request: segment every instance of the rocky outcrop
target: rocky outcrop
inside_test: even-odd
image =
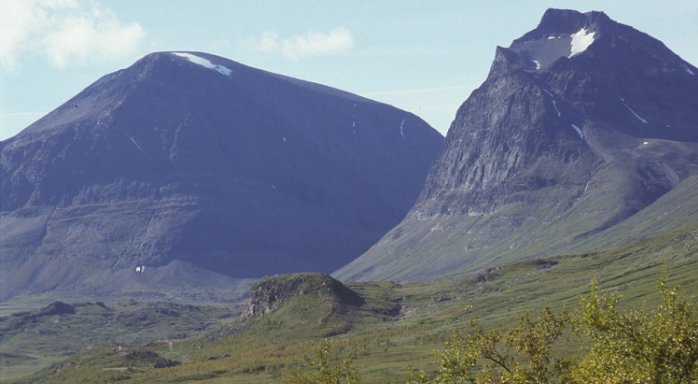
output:
[[[36,316],[38,317],[42,316],[63,315],[70,315],[75,314],[75,310],[74,306],[60,301],[56,301],[39,310]]]
[[[278,275],[265,278],[253,285],[249,293],[246,308],[241,316],[242,320],[247,320],[268,314],[277,308],[290,298],[304,295],[323,296],[331,299],[340,305],[344,305],[356,307],[363,305],[366,301],[355,292],[328,275],[319,273],[298,273],[300,274]]]

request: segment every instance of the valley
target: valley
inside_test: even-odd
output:
[[[211,313],[206,322],[216,323],[205,328],[194,315],[178,319],[185,329],[191,319],[200,327],[197,335],[182,339],[172,338],[172,345],[159,339],[174,335],[161,333],[148,337],[158,339],[147,343],[132,343],[142,333],[100,344],[98,338],[86,331],[86,339],[75,338],[85,320],[76,320],[73,326],[54,327],[53,334],[82,345],[81,352],[56,364],[57,356],[41,362],[54,364],[31,376],[26,382],[49,383],[89,382],[106,383],[116,380],[126,383],[182,382],[187,383],[251,383],[278,382],[294,369],[301,369],[319,341],[326,338],[336,342],[343,357],[355,354],[355,365],[366,383],[407,382],[409,368],[430,368],[433,349],[442,348],[442,343],[474,319],[490,328],[500,328],[512,325],[522,314],[539,311],[547,305],[558,311],[563,305],[574,309],[580,295],[588,293],[591,280],[597,279],[601,289],[622,295],[621,307],[632,307],[654,304],[659,300],[655,287],[665,270],[669,286],[679,286],[686,292],[698,292],[698,283],[693,279],[698,270],[698,227],[688,227],[665,232],[636,243],[602,252],[555,257],[498,265],[477,273],[421,283],[368,282],[347,284],[366,302],[358,303],[323,290],[321,275],[296,275],[306,282],[305,290],[292,291],[269,313],[241,321],[238,317],[244,310],[244,304],[223,306],[212,312],[212,308],[190,307],[199,312]],[[60,319],[61,324],[72,324],[68,315],[52,315],[45,323],[26,328],[9,340],[20,340]],[[122,353],[123,349],[178,362],[182,365],[155,369],[152,361],[130,357]],[[558,347],[565,350],[580,341],[569,336]],[[155,305],[141,310],[143,317],[163,311]],[[134,332],[127,324],[109,331],[117,334]],[[280,276],[267,279],[279,285],[290,277]],[[56,345],[53,338],[46,338],[44,348],[53,349]],[[152,320],[168,321],[169,316],[160,314]],[[114,309],[127,312],[128,306]],[[12,361],[4,359],[4,364],[12,365]]]
[[[196,51],[160,51],[145,55],[130,66],[104,76],[13,137],[0,142],[0,382],[20,384],[89,383],[308,383],[295,376],[318,366],[312,359],[317,348],[331,348],[329,362],[353,366],[362,383],[416,383],[411,372],[423,369],[426,376],[439,370],[433,361],[455,335],[474,331],[473,321],[498,333],[550,307],[553,313],[575,310],[596,283],[601,291],[622,297],[617,308],[641,311],[661,303],[658,286],[677,287],[693,309],[698,300],[698,69],[653,37],[600,13],[548,8],[535,28],[496,51],[486,80],[459,107],[445,138],[417,115],[353,93],[247,66],[217,55]],[[555,355],[576,358],[592,344],[574,325],[551,344]]]

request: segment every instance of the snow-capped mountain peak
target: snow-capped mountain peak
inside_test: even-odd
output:
[[[221,74],[226,76],[230,76],[233,72],[233,70],[223,65],[215,64],[209,60],[200,56],[187,52],[172,52],[172,54],[186,59],[193,63],[209,69],[215,70]]]

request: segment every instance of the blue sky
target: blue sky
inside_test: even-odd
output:
[[[10,137],[84,88],[104,74],[126,67],[148,52],[168,50],[188,50],[210,52],[254,67],[332,86],[391,104],[415,113],[445,134],[458,107],[485,78],[497,45],[508,46],[512,40],[534,28],[547,7],[570,8],[582,11],[601,10],[616,20],[651,34],[692,64],[698,65],[698,0],[648,1],[591,0],[581,1],[408,1],[317,1],[147,0],[0,0],[0,103],[0,140]]]

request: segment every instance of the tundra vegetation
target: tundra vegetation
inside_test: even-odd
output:
[[[75,314],[46,314],[19,328],[12,326],[18,317],[10,316],[0,323],[4,328],[0,346],[3,379],[27,383],[240,383],[323,382],[323,377],[334,377],[336,383],[409,383],[481,382],[578,382],[677,383],[695,380],[696,333],[696,303],[698,259],[698,226],[672,230],[632,244],[601,252],[561,256],[504,264],[481,272],[419,283],[371,282],[350,283],[344,286],[364,300],[350,300],[354,296],[341,289],[328,289],[327,279],[314,275],[276,277],[278,288],[293,287],[299,294],[286,296],[264,314],[243,321],[228,315],[202,329],[201,315],[214,315],[211,309],[177,311],[181,316],[165,316],[156,309],[141,309],[154,324],[146,332],[157,336],[141,343],[122,340],[109,344],[97,340],[111,340],[109,319],[132,318],[120,314],[130,308],[106,303],[114,312],[105,317],[101,307],[88,314],[83,306],[75,306]],[[190,322],[201,329],[198,334],[172,328],[171,322]],[[57,340],[73,341],[70,356],[55,348]],[[657,290],[657,281],[664,269],[665,277]],[[276,292],[273,285],[265,285],[269,294]],[[483,353],[495,358],[508,368],[494,362]],[[133,322],[135,333],[141,323]],[[228,312],[245,313],[242,308]],[[321,359],[316,348],[323,347]],[[588,286],[595,279],[599,286]]]
[[[578,307],[571,312],[564,308],[556,313],[546,306],[535,318],[529,314],[523,315],[515,326],[506,330],[486,330],[473,319],[466,330],[459,331],[434,353],[434,373],[422,369],[412,371],[413,379],[407,384],[443,384],[462,383],[483,384],[506,383],[516,384],[539,383],[607,383],[611,384],[634,383],[678,384],[696,382],[698,376],[698,311],[694,302],[676,287],[670,288],[662,281],[657,286],[663,302],[654,308],[641,308],[622,311],[618,309],[619,295],[599,291],[597,282],[592,282],[591,293],[580,299]],[[323,339],[316,352],[316,359],[309,362],[309,368],[303,373],[295,372],[286,378],[286,384],[354,384],[362,382],[350,358],[331,363],[333,344]],[[566,334],[579,340],[577,350],[570,352],[557,348],[559,339]]]
[[[654,308],[639,308],[622,311],[618,309],[619,294],[599,293],[597,282],[592,283],[591,293],[580,300],[578,308],[571,313],[564,309],[556,314],[547,307],[535,319],[524,315],[515,326],[505,331],[484,329],[474,320],[467,331],[460,332],[446,343],[444,348],[435,352],[435,360],[438,370],[433,376],[423,370],[415,371],[411,384],[474,383],[522,383],[643,383],[672,384],[696,382],[698,376],[698,311],[694,302],[676,287],[670,289],[662,280],[657,287],[663,302]],[[577,350],[570,354],[555,348],[558,341],[567,332],[579,340]]]

